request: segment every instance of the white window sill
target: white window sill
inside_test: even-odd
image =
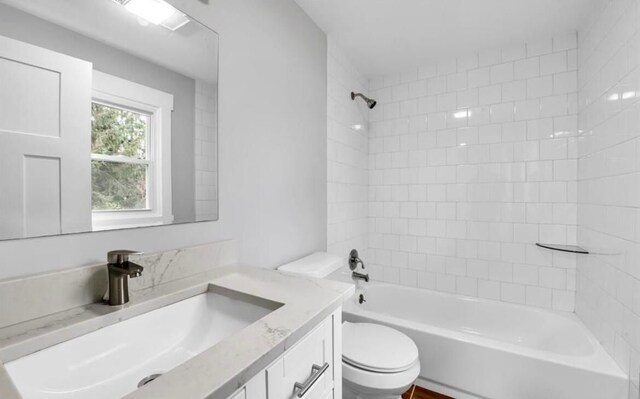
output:
[[[149,211],[133,211],[131,212],[123,212],[122,214],[119,212],[94,212],[92,220],[92,231],[99,231],[112,230],[126,228],[157,226],[161,225],[170,224],[173,222],[173,216],[161,216],[149,214],[145,214]]]

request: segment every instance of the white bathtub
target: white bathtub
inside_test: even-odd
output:
[[[344,305],[344,320],[374,322],[391,326],[405,333],[415,341],[419,349],[421,365],[420,379],[422,383],[460,399],[467,398],[512,399],[627,399],[628,379],[576,316],[523,306],[378,283],[370,283],[363,289],[366,301],[362,306],[353,299]]]

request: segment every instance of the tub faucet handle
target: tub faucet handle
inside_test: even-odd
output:
[[[352,271],[356,269],[358,264],[360,264],[363,270],[364,268],[365,270],[365,265],[363,261],[359,258],[359,254],[357,250],[356,249],[352,249],[349,256],[349,264],[350,268]]]

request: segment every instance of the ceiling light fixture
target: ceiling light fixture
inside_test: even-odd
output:
[[[146,21],[155,25],[160,25],[170,30],[175,31],[189,22],[187,16],[163,0],[113,0],[124,6],[130,12]]]

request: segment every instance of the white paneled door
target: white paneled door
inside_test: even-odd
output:
[[[91,63],[8,38],[0,36],[0,239],[38,236],[91,230],[91,176],[90,163],[91,121],[92,67]]]

